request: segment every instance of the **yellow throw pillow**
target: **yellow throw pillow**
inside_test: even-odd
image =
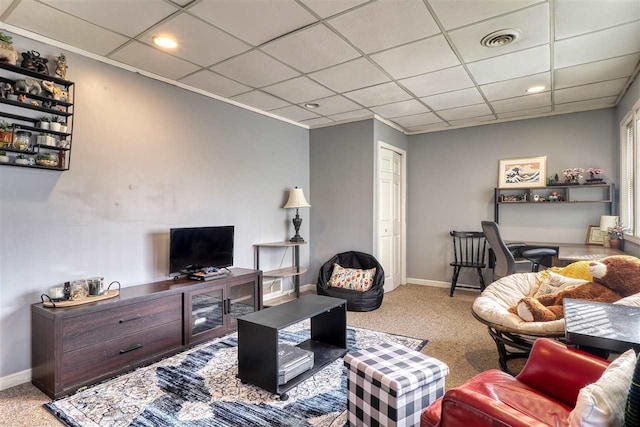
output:
[[[592,281],[593,279],[588,269],[589,265],[592,261],[580,261],[570,264],[565,267],[552,267],[545,270],[540,274],[548,274],[549,272],[553,272],[561,275],[566,277],[585,280]]]
[[[328,286],[353,290],[363,292],[367,291],[372,287],[375,274],[376,268],[369,269],[365,270],[361,269],[345,268],[334,262],[334,267],[331,277],[328,282]]]

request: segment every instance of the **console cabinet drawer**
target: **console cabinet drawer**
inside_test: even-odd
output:
[[[62,364],[62,387],[66,388],[121,369],[138,364],[140,361],[171,350],[180,347],[182,343],[182,321],[178,320],[126,336],[63,354]]]
[[[125,336],[166,323],[182,319],[182,295],[174,295],[170,297],[154,299],[141,303],[128,305],[90,314],[67,318],[62,322],[63,342],[63,352],[65,353]]]

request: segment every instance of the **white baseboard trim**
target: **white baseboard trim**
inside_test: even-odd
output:
[[[420,279],[414,278],[407,278],[407,284],[414,284],[424,286],[428,286],[442,288],[450,289],[452,283],[448,282],[431,280]],[[479,290],[460,288],[456,288],[456,291],[462,291],[479,292]],[[474,285],[467,285],[463,283],[458,283],[458,285],[467,286],[476,286]]]
[[[0,391],[25,383],[30,382],[32,377],[31,368],[26,370],[22,371],[2,377],[0,377]]]
[[[290,295],[294,293],[294,289],[287,289],[287,290],[268,293],[263,295],[263,301],[267,301],[275,299],[284,296]],[[316,289],[316,284],[306,284],[300,286],[300,293]]]

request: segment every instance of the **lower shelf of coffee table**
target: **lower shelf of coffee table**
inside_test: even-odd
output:
[[[314,364],[312,368],[292,379],[286,383],[278,386],[277,394],[281,394],[285,393],[289,390],[310,377],[329,364],[342,357],[347,353],[346,349],[337,347],[309,339],[297,345],[300,348],[314,352]]]

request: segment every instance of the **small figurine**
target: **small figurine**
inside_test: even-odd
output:
[[[31,103],[32,106],[38,107],[39,105],[38,101],[32,100]]]
[[[19,102],[25,102],[26,100],[26,95],[22,94],[19,94],[17,98]]]
[[[6,82],[2,82],[4,83],[0,83],[0,98],[2,98],[6,99],[9,95],[13,93],[13,87],[10,83]]]
[[[68,68],[65,55],[61,53],[56,59],[56,67],[55,74],[61,78],[62,79],[66,80],[66,73]]]
[[[49,59],[41,57],[39,52],[35,51],[22,52],[23,60],[20,67],[22,67],[42,74],[49,75],[47,63]]]

